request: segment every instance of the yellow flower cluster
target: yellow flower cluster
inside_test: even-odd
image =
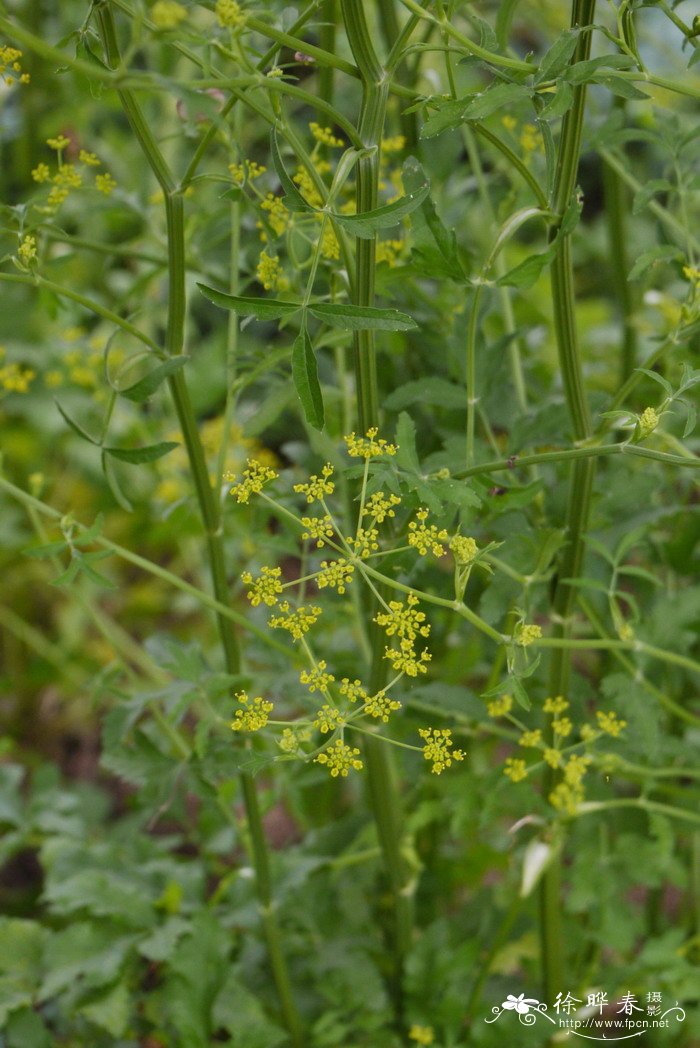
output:
[[[521,758],[516,758],[510,757],[505,762],[503,770],[504,774],[514,782],[523,781],[527,776],[527,771],[526,762]]]
[[[360,527],[358,528],[355,536],[349,536],[346,540],[350,546],[354,549],[355,554],[362,559],[366,559],[373,553],[379,549],[378,536],[378,532],[376,528],[365,529]]]
[[[387,495],[382,491],[378,491],[369,496],[362,511],[362,515],[369,517],[378,523],[383,523],[387,517],[394,518],[395,514],[393,507],[401,504],[401,497],[391,494]]]
[[[327,146],[334,148],[342,148],[345,144],[343,139],[335,136],[332,132],[332,129],[328,127],[322,127],[316,122],[311,122],[308,127],[316,141]]]
[[[281,236],[286,230],[289,224],[290,218],[290,214],[283,202],[282,198],[277,196],[270,192],[262,202],[261,207],[267,214],[267,221],[276,236]],[[262,222],[257,222],[257,227],[260,231],[260,240],[266,244],[268,237]]]
[[[334,731],[346,724],[343,716],[339,710],[325,703],[317,712],[313,722],[313,726],[324,734]]]
[[[323,258],[330,260],[338,260],[340,256],[340,246],[335,231],[329,222],[325,222],[323,228],[321,243],[321,253]]]
[[[353,565],[343,558],[329,562],[325,560],[321,562],[321,570],[317,577],[317,584],[320,589],[327,587],[334,589],[341,595],[345,593],[347,585],[352,582],[353,574],[355,569]]]
[[[27,393],[31,383],[36,376],[36,374],[33,369],[19,365],[15,362],[10,362],[0,368],[0,388],[7,393]]]
[[[637,426],[639,439],[644,439],[650,435],[657,427],[660,421],[660,417],[655,409],[647,406],[638,418]]]
[[[316,208],[321,208],[323,205],[323,198],[312,177],[307,168],[303,166],[299,166],[293,176],[293,180],[310,206]],[[314,168],[319,174],[323,174],[330,170],[330,166],[327,162],[316,160],[314,164]],[[323,216],[317,216],[321,220]]]
[[[454,744],[451,737],[452,733],[450,729],[427,728],[429,729],[419,729],[419,734],[425,741],[422,749],[424,760],[432,762],[431,773],[439,775],[445,769],[450,767],[453,761],[462,761],[465,755],[463,751],[453,749]]]
[[[405,148],[406,140],[404,135],[397,135],[392,137],[382,139],[381,144],[382,153],[390,154],[402,151]]]
[[[255,460],[248,459],[247,467],[244,471],[242,480],[231,487],[230,494],[234,496],[239,503],[247,503],[252,494],[259,494],[266,483],[275,479],[279,476],[274,469]],[[227,474],[224,479],[230,481],[236,479]]]
[[[306,497],[306,501],[310,504],[315,500],[322,501],[326,494],[330,495],[334,492],[335,484],[329,479],[333,474],[333,467],[327,462],[322,468],[320,477],[314,474],[310,478],[308,484],[295,484],[293,487],[294,492],[302,494]]]
[[[246,159],[239,163],[232,163],[228,165],[228,169],[234,181],[240,185],[247,181],[249,182],[255,180],[266,172],[267,168],[252,161]]]
[[[542,742],[542,734],[541,729],[533,729],[523,732],[518,741],[520,746],[527,748],[539,748]]]
[[[219,24],[223,27],[238,28],[244,25],[246,18],[237,0],[217,0],[215,11]]]
[[[368,430],[366,436],[358,438],[354,432],[344,438],[350,457],[358,457],[366,460],[384,455],[394,456],[398,448],[382,438],[377,439],[378,428],[374,427]]]
[[[7,86],[11,86],[16,82],[27,85],[30,81],[30,75],[22,70],[20,59],[22,56],[22,51],[7,45],[0,45],[0,78]]]
[[[461,566],[467,565],[474,559],[478,552],[478,547],[476,541],[471,537],[459,535],[455,535],[449,542],[449,547],[452,552],[457,564]]]
[[[302,517],[301,522],[304,526],[306,530],[302,533],[302,538],[306,540],[315,539],[317,548],[321,548],[325,545],[325,541],[332,538],[334,534],[334,530],[330,516],[326,514],[322,517]]]
[[[551,726],[554,734],[562,738],[568,737],[571,733],[573,729],[573,725],[571,719],[568,717],[560,717],[552,720]]]
[[[376,247],[376,263],[386,262],[391,269],[396,266],[399,256],[405,245],[404,241],[399,239],[378,240]]]
[[[520,646],[525,647],[531,644],[542,636],[541,626],[533,624],[521,623],[518,628],[516,634],[516,641]]]
[[[279,628],[287,630],[294,640],[300,640],[310,629],[314,625],[321,613],[321,607],[302,605],[292,610],[288,602],[282,602],[279,606],[281,615],[269,619],[270,628]]]
[[[572,755],[567,762],[563,770],[563,780],[549,793],[549,800],[553,807],[562,812],[569,815],[574,815],[579,805],[584,799],[584,789],[582,782],[592,758],[585,755]]]
[[[323,693],[327,692],[329,684],[335,682],[335,677],[331,674],[327,672],[327,664],[325,660],[320,660],[317,665],[311,671],[302,671],[300,675],[300,682],[308,687],[309,692],[313,693],[317,690]]]
[[[381,690],[373,696],[366,699],[363,708],[363,712],[370,716],[387,724],[391,713],[401,709],[401,701],[391,698],[385,691]]]
[[[686,279],[697,287],[700,287],[700,268],[688,265],[688,266],[683,267],[683,274]]]
[[[562,713],[569,708],[569,702],[561,696],[555,697],[548,697],[543,704],[543,709],[545,713],[549,713],[555,715]]]
[[[424,523],[428,517],[428,509],[421,508],[416,515],[418,520],[409,522],[408,543],[424,557],[430,551],[437,557],[444,556],[445,548],[442,543],[447,542],[449,537],[447,531],[443,529],[438,529],[436,525]]]
[[[396,601],[390,601],[387,611],[378,613],[373,620],[383,628],[387,636],[397,636],[401,639],[415,641],[418,636],[428,637],[430,633],[430,625],[425,622],[426,617],[424,612],[418,610],[419,599],[412,594],[408,594],[406,604]]]
[[[368,694],[358,678],[351,682],[348,678],[343,678],[339,689],[341,694],[346,696],[353,702],[357,701],[366,702],[369,698]]]
[[[627,725],[626,721],[619,719],[613,711],[605,712],[598,710],[596,716],[600,730],[608,734],[613,737],[618,737]]]
[[[325,765],[328,769],[332,777],[347,777],[350,770],[362,770],[363,762],[359,759],[360,753],[359,749],[350,747],[340,740],[336,740],[315,758],[315,762]]]
[[[248,587],[247,596],[254,608],[262,603],[273,607],[277,602],[277,595],[283,593],[283,588],[280,582],[281,568],[262,566],[260,575],[256,578],[248,571],[240,575],[244,585]]]
[[[41,162],[32,170],[31,174],[34,181],[40,184],[51,182],[51,188],[46,201],[46,206],[40,209],[50,214],[54,212],[64,203],[71,191],[82,187],[84,179],[84,172],[80,170],[72,163],[63,162],[62,153],[70,144],[70,139],[63,134],[53,138],[48,138],[46,144],[57,153],[57,167],[53,175],[48,164]],[[108,197],[118,185],[110,173],[102,173],[95,176],[94,187]],[[87,168],[100,166],[101,162],[94,153],[81,149],[79,153],[79,162]]]
[[[495,718],[503,716],[509,713],[513,705],[513,700],[511,696],[505,694],[487,704],[487,711],[489,715]]]
[[[187,9],[175,0],[157,0],[151,10],[151,18],[155,26],[159,30],[168,30],[177,29],[181,22],[187,19]]]
[[[246,692],[242,691],[235,696],[238,701],[240,708],[236,710],[230,726],[232,730],[244,732],[255,732],[266,726],[270,714],[274,708],[273,703],[260,697],[250,699]]]
[[[25,235],[19,246],[17,253],[18,258],[23,267],[28,269],[36,259],[37,255],[37,245],[36,238],[32,235]]]
[[[278,256],[270,256],[265,249],[260,254],[256,270],[256,274],[259,281],[266,290],[289,290],[289,281],[284,275]]]
[[[434,1042],[434,1032],[432,1027],[414,1024],[410,1027],[408,1035],[409,1039],[414,1041],[421,1046],[431,1046]],[[404,136],[399,136],[402,140]]]

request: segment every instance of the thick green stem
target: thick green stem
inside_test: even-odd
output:
[[[365,747],[371,805],[382,851],[383,861],[392,896],[394,923],[393,941],[394,965],[392,988],[397,1025],[403,1028],[403,972],[406,955],[412,939],[413,909],[413,876],[403,856],[403,825],[402,806],[391,753],[381,741],[369,738]],[[362,78],[363,91],[359,130],[363,145],[372,151],[359,161],[357,171],[357,213],[376,208],[378,195],[379,155],[385,118],[389,80],[375,53],[366,22],[362,0],[342,0],[342,10],[349,43]],[[362,434],[378,424],[379,407],[375,344],[373,331],[355,332],[354,343],[357,406],[359,426]],[[357,238],[354,303],[363,306],[373,306],[375,294],[375,239],[368,240]],[[383,637],[376,627],[372,633],[371,689],[378,690],[385,682],[385,661],[383,657]],[[372,605],[368,614],[373,618],[376,610]]]
[[[118,96],[148,163],[163,190],[166,212],[169,285],[166,348],[169,355],[179,355],[183,352],[186,314],[184,212],[182,196],[137,100],[131,91],[121,89]],[[269,857],[257,792],[251,778],[244,773],[240,777],[256,877],[256,891],[272,969],[283,1016],[294,1046],[301,1048],[303,1038],[299,1016],[293,998],[290,981],[282,950],[280,929],[274,913]],[[220,503],[209,481],[207,464],[185,378],[181,369],[168,380],[187,451],[206,538],[208,556],[214,592],[217,600],[223,604],[229,601]],[[120,65],[120,57],[115,26],[109,2],[100,2],[96,7],[108,62],[113,68]],[[240,669],[240,648],[231,620],[217,613],[218,626],[228,672],[235,675]]]
[[[575,441],[587,441],[591,435],[591,420],[585,389],[577,336],[571,240],[569,235],[561,237],[551,272],[554,322],[560,368],[571,427]],[[542,976],[545,999],[554,999],[566,972],[561,923],[560,892],[560,860],[555,859],[544,874],[540,891]],[[567,540],[558,568],[558,580],[579,577],[585,551],[583,537],[588,525],[595,459],[580,459],[573,464],[565,523]],[[574,101],[563,122],[553,192],[552,209],[561,222],[571,202],[576,187],[586,95],[585,84],[574,88]],[[559,580],[555,587],[552,605],[555,637],[565,642],[571,635],[571,619],[576,593],[574,588]],[[571,26],[582,30],[571,63],[587,60],[590,54],[591,32],[586,30],[593,22],[596,0],[573,0]],[[550,694],[558,695],[567,693],[571,672],[571,649],[567,645],[554,650],[550,668]],[[553,781],[553,772],[549,768],[545,774],[544,791],[549,794]]]

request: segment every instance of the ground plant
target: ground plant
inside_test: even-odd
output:
[[[411,1048],[526,1048],[588,1040],[677,1048],[700,1046],[700,625],[697,388],[700,381],[700,18],[689,0],[240,0],[8,0],[0,5],[0,496],[2,511],[0,626],[0,1048]]]

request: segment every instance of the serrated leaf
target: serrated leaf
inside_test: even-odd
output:
[[[565,30],[545,54],[539,64],[539,68],[534,80],[535,84],[539,84],[546,80],[555,79],[568,65],[576,49],[580,32],[578,28]]]
[[[174,448],[179,446],[179,442],[165,441],[151,445],[130,449],[111,447],[104,447],[104,452],[121,461],[133,464],[140,464],[153,462],[164,456]]]
[[[104,994],[84,1005],[79,1010],[79,1014],[83,1015],[101,1029],[106,1030],[113,1038],[120,1038],[125,1034],[132,1011],[132,997],[126,984],[120,981]]]
[[[499,278],[496,282],[498,286],[511,286],[526,289],[532,287],[537,281],[546,267],[552,260],[556,252],[556,245],[554,244],[546,251],[529,257]]]
[[[324,423],[324,408],[322,395],[318,377],[317,363],[312,343],[304,326],[292,345],[292,374],[295,387],[303,408],[306,419],[311,426],[318,430],[322,430]]]
[[[521,101],[531,98],[532,94],[530,89],[521,84],[507,83],[500,82],[475,96],[468,102],[462,117],[468,121],[482,120],[502,108],[509,108]]]
[[[349,330],[376,330],[399,331],[413,330],[417,328],[415,321],[409,316],[397,310],[347,304],[315,303],[308,306],[309,313],[333,327]]]
[[[579,84],[589,81],[603,69],[609,71],[613,69],[627,69],[635,64],[635,60],[630,56],[617,53],[599,56],[591,59],[582,61],[570,66],[563,75],[565,80],[573,84]]]
[[[634,368],[634,370],[643,374],[657,383],[661,386],[669,397],[673,397],[673,388],[669,382],[660,374],[652,370],[641,367]]]
[[[119,395],[133,402],[142,403],[156,391],[163,381],[180,369],[187,363],[189,357],[181,355],[169,358],[131,386],[118,391]]]
[[[304,198],[286,170],[278,145],[276,129],[272,129],[270,137],[270,143],[272,162],[284,192],[285,206],[289,211],[302,212],[310,212],[317,211]]]
[[[364,239],[373,239],[379,230],[394,226],[403,218],[418,208],[428,195],[430,186],[427,181],[413,192],[407,193],[394,202],[373,210],[352,215],[335,214],[331,216],[336,223],[357,237]]]
[[[199,283],[197,285],[202,294],[214,304],[221,308],[230,310],[242,316],[251,316],[261,320],[272,320],[290,316],[301,309],[301,304],[277,300],[237,296],[232,295]]]
[[[99,446],[97,441],[88,434],[78,423],[74,421],[62,407],[58,400],[53,400],[57,408],[64,420],[75,433],[87,442],[95,446]]]
[[[433,257],[427,273],[432,276],[444,275],[456,280],[464,280],[465,274],[459,256],[454,230],[448,231],[439,217],[431,196],[427,195],[419,209],[412,213],[411,223],[412,243],[412,255],[428,254]],[[419,161],[410,155],[405,161],[402,168],[402,181],[407,193],[413,193],[427,181],[425,173]]]
[[[425,140],[436,136],[446,131],[460,126],[464,121],[464,113],[468,99],[456,99],[443,104],[436,113],[432,114],[424,123],[420,133],[420,138]]]

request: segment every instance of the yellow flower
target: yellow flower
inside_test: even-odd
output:
[[[323,693],[327,692],[329,684],[334,682],[336,678],[331,674],[326,672],[327,664],[324,660],[320,660],[317,665],[311,671],[302,671],[300,675],[300,682],[308,687],[309,692],[313,693],[317,690]]]
[[[419,601],[413,594],[409,594],[406,604],[396,601],[390,601],[387,611],[377,613],[373,621],[383,627],[387,636],[396,636],[401,639],[415,640],[418,636],[429,637],[431,626],[425,622],[426,617],[424,612],[418,610],[417,606]]]
[[[369,697],[358,678],[351,682],[348,678],[343,678],[340,687],[340,693],[348,697],[352,701],[361,701],[364,703]]]
[[[219,24],[223,27],[238,28],[244,25],[246,17],[241,8],[240,4],[234,0],[217,0],[215,11]]]
[[[402,151],[406,143],[405,135],[398,135],[393,137],[382,139],[381,146],[382,152],[388,154]]]
[[[250,572],[245,572],[241,575],[241,579],[248,589],[247,596],[254,607],[264,602],[267,606],[274,606],[277,602],[277,595],[283,593],[283,588],[279,580],[281,576],[281,568],[262,566],[260,575],[255,579]]]
[[[353,548],[356,555],[362,559],[366,559],[373,553],[379,549],[378,538],[378,532],[376,528],[358,528],[356,535],[346,539],[347,543]]]
[[[553,768],[559,768],[562,762],[562,756],[559,750],[550,747],[546,747],[543,752],[544,759],[549,766]]]
[[[23,237],[17,252],[20,261],[24,267],[29,268],[32,262],[36,260],[37,253],[36,242],[36,238],[30,234]]]
[[[425,1046],[429,1046],[433,1044],[434,1040],[434,1033],[432,1027],[413,1024],[410,1029],[408,1035],[409,1039],[415,1041],[418,1045]]]
[[[334,731],[345,724],[343,716],[339,710],[325,703],[317,712],[313,722],[313,726],[324,734]]]
[[[110,195],[116,187],[118,185],[110,173],[106,173],[102,174],[97,174],[95,178],[95,187],[98,191],[106,196]]]
[[[536,126],[528,123],[523,125],[520,140],[521,147],[526,154],[534,152],[539,147],[541,141]]]
[[[542,733],[540,729],[533,729],[523,733],[518,741],[520,746],[527,748],[539,748],[542,741]]]
[[[531,644],[542,636],[542,631],[540,625],[521,623],[517,629],[516,638],[516,642],[521,646],[525,647]]]
[[[325,545],[325,541],[332,538],[334,534],[334,530],[330,516],[326,514],[322,517],[302,517],[301,522],[307,530],[302,533],[302,538],[306,540],[315,539],[317,548],[321,548]]]
[[[350,770],[362,770],[364,764],[359,758],[360,753],[359,749],[350,747],[340,740],[336,740],[315,758],[315,762],[326,765],[332,777],[347,777]]]
[[[323,207],[323,199],[311,175],[305,167],[299,166],[293,176],[293,181],[299,188],[303,196],[312,207],[319,208]],[[316,171],[321,166],[316,164]],[[320,220],[324,216],[318,216]]]
[[[478,552],[478,547],[474,538],[460,535],[456,535],[449,541],[449,547],[458,565],[465,566],[470,563],[474,559]]]
[[[252,181],[266,172],[266,167],[249,160],[245,160],[238,164],[229,164],[228,168],[235,182],[242,184],[246,181]]]
[[[47,204],[50,210],[56,210],[65,200],[69,194],[69,190],[64,186],[53,186],[47,198]]]
[[[657,427],[661,418],[653,407],[646,407],[639,417],[637,423],[639,438],[643,439],[649,436]]]
[[[0,77],[7,86],[11,86],[17,81],[22,84],[26,84],[30,82],[30,75],[22,70],[19,60],[23,53],[19,50],[7,45],[0,45]]]
[[[151,11],[151,19],[158,30],[170,30],[178,28],[181,22],[187,18],[187,9],[175,0],[157,0]]]
[[[270,627],[286,629],[291,635],[294,640],[300,640],[316,622],[321,613],[321,608],[314,606],[301,606],[292,610],[288,602],[283,602],[278,606],[283,615],[274,617],[269,620]]]
[[[250,698],[244,690],[235,696],[239,703],[240,708],[235,712],[233,720],[230,725],[231,729],[235,731],[252,732],[259,730],[267,724],[269,716],[274,707],[273,703],[260,697]]]
[[[584,791],[580,785],[573,786],[566,782],[560,782],[549,795],[549,800],[553,807],[571,816],[575,815],[579,805],[584,800]]]
[[[46,144],[52,149],[58,152],[66,148],[70,144],[70,140],[65,135],[59,135],[58,137],[52,138],[46,140]]]
[[[385,691],[379,691],[374,696],[366,699],[363,708],[364,713],[385,723],[388,722],[390,713],[394,712],[401,709],[401,702],[388,696]]]
[[[543,707],[544,712],[553,714],[555,715],[563,712],[569,708],[569,702],[561,696],[553,698],[550,697],[545,700]]]
[[[323,128],[316,122],[310,122],[309,127],[313,136],[320,143],[330,147],[343,147],[345,144],[344,140],[333,135],[331,128],[327,127]]]
[[[376,263],[386,262],[392,268],[396,266],[399,253],[404,249],[404,241],[399,239],[389,239],[387,240],[378,240],[376,247]]]
[[[320,478],[316,475],[311,476],[308,484],[296,484],[293,488],[294,492],[305,495],[306,499],[309,504],[316,500],[321,501],[326,494],[332,494],[334,491],[334,483],[329,479],[333,474],[333,467],[327,462],[322,469]]]
[[[431,772],[438,775],[451,766],[453,760],[458,761],[464,760],[464,754],[462,750],[453,750],[452,733],[450,729],[443,729],[429,728],[427,729],[419,729],[419,734],[425,741],[422,751],[424,759],[432,763]]]
[[[363,458],[367,460],[371,458],[386,455],[396,455],[397,447],[388,443],[384,438],[377,439],[378,428],[374,427],[367,431],[366,438],[357,438],[354,432],[344,438],[350,456]]]
[[[79,161],[87,166],[100,166],[101,162],[95,154],[82,149],[79,151]]]
[[[527,776],[527,770],[526,763],[522,758],[511,758],[506,759],[503,770],[504,774],[514,782],[524,780]]]
[[[55,388],[62,385],[64,380],[63,374],[60,370],[54,369],[46,372],[43,376],[45,385],[49,388]]]
[[[30,368],[25,368],[14,362],[7,364],[0,368],[0,387],[7,392],[26,393],[29,389],[31,383],[36,376],[35,372]]]
[[[383,523],[386,517],[395,517],[394,506],[398,506],[401,502],[401,498],[392,494],[386,496],[383,491],[379,491],[369,496],[363,509],[362,515],[370,517],[378,523]]]
[[[82,184],[82,176],[75,168],[74,164],[60,164],[55,175],[53,176],[52,181],[56,186],[64,186],[68,188],[80,188]]]
[[[688,281],[696,285],[696,287],[700,287],[700,269],[689,265],[684,267],[683,268],[683,275]]]
[[[267,220],[275,235],[279,236],[285,232],[288,226],[290,219],[290,214],[283,202],[282,198],[276,196],[272,193],[268,193],[265,199],[261,204],[261,209],[267,212]],[[267,235],[262,227],[262,223],[258,223],[258,228],[262,229],[261,236],[262,241],[267,243]]]
[[[504,694],[500,698],[493,700],[487,704],[487,711],[489,715],[495,718],[503,716],[510,712],[513,705],[513,700],[511,696]]]
[[[517,121],[513,116],[507,115],[502,118],[501,122],[504,127],[507,131],[513,131],[517,125]]]
[[[419,554],[425,556],[430,551],[437,557],[443,556],[445,552],[442,542],[448,542],[448,534],[446,530],[437,528],[434,524],[427,525],[425,522],[428,516],[428,510],[422,508],[417,513],[418,523],[412,520],[409,524],[408,544],[418,549]]]
[[[598,710],[596,716],[600,729],[613,737],[618,737],[622,730],[627,726],[627,722],[618,718],[614,711],[605,712]]]
[[[564,778],[565,782],[572,786],[578,786],[585,775],[592,760],[591,756],[573,754],[569,758],[564,768]]]
[[[331,562],[325,561],[321,561],[321,571],[317,577],[317,584],[319,588],[329,587],[333,589],[337,589],[338,594],[343,595],[346,590],[346,586],[351,583],[354,571],[354,565],[350,563],[343,558]]]
[[[31,172],[32,179],[38,183],[43,183],[49,180],[50,176],[50,168],[46,163],[40,162]]]
[[[340,245],[334,230],[330,223],[326,222],[324,225],[321,242],[321,254],[323,258],[330,260],[338,260],[340,256]]]
[[[289,282],[284,276],[282,268],[278,256],[269,256],[264,249],[260,254],[256,272],[258,279],[263,286],[265,290],[287,290],[289,287]]]
[[[563,738],[564,738],[571,734],[573,727],[572,722],[569,717],[554,718],[551,724],[553,733]]]
[[[426,648],[418,655],[412,640],[402,640],[398,649],[386,647],[384,658],[390,661],[394,670],[412,677],[416,677],[427,672],[427,663],[433,658]]]
[[[270,467],[255,460],[247,459],[247,467],[244,471],[242,480],[232,486],[230,494],[234,496],[239,503],[247,503],[251,495],[261,493],[264,484],[277,478],[278,474]],[[226,474],[224,479],[228,481],[235,479],[230,474]]]

